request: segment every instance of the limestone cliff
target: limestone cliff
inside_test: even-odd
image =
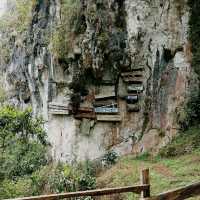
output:
[[[189,10],[186,0],[49,0],[35,0],[31,6],[31,16],[25,30],[14,35],[14,31],[2,31],[1,38],[8,38],[6,45],[9,49],[7,62],[1,62],[2,74],[2,80],[6,79],[6,89],[9,103],[22,107],[32,106],[34,115],[42,115],[46,122],[46,127],[52,147],[51,151],[54,160],[73,162],[77,160],[100,158],[108,150],[112,149],[119,154],[140,153],[149,150],[156,151],[172,139],[179,129],[179,119],[188,96],[192,74],[191,64],[191,45],[188,39],[188,30]]]

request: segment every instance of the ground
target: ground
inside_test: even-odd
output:
[[[152,195],[156,194],[175,188],[188,185],[189,184],[200,181],[200,152],[198,151],[187,155],[183,155],[178,157],[164,159],[158,158],[152,158],[145,155],[135,158],[131,155],[120,159],[117,164],[101,174],[99,176],[97,179],[98,187],[107,187],[124,186],[138,184],[139,182],[139,175],[140,169],[145,168],[149,168],[150,170],[151,193]],[[129,200],[138,199],[136,195],[134,196],[131,194],[127,194],[122,197],[115,197],[112,199],[124,199]],[[200,197],[190,199],[200,200]]]

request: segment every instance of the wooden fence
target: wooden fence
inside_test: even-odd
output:
[[[183,187],[169,191],[160,194],[155,196],[151,196],[150,191],[149,169],[145,169],[141,171],[141,175],[140,180],[141,180],[140,185],[130,186],[126,187],[110,188],[93,190],[85,191],[74,192],[57,194],[28,197],[19,198],[15,199],[8,199],[11,200],[59,200],[63,199],[76,197],[93,196],[100,196],[117,194],[124,193],[129,193],[127,192],[133,193],[140,194],[141,198],[141,200],[182,200],[186,199],[200,195],[200,182],[196,183]]]

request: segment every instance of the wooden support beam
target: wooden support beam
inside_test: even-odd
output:
[[[140,179],[141,185],[146,184],[144,185],[149,185],[149,187],[142,191],[141,192],[141,200],[145,198],[150,197],[150,182],[149,173],[149,169],[143,169],[141,172]]]
[[[123,193],[131,192],[139,194],[142,192],[140,191],[147,190],[149,187],[149,185],[135,185],[137,186],[132,186],[115,188],[101,189],[85,191],[76,192],[66,193],[56,194],[48,195],[44,195],[32,197],[28,197],[13,199],[6,199],[9,200],[58,200],[62,199],[75,197],[90,196],[99,196],[116,194]]]

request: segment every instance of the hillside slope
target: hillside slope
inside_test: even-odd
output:
[[[200,142],[200,138],[199,129],[194,128],[181,135],[173,140],[171,144],[161,150],[160,155],[156,157],[153,157],[146,153],[142,155],[135,158],[134,156],[130,155],[122,158],[112,167],[98,176],[97,183],[98,187],[106,187],[125,186],[134,184],[139,183],[140,171],[143,168],[150,168],[150,181],[152,186],[151,188],[152,194],[157,194],[174,188],[179,187],[185,186],[194,182],[200,181],[200,150],[199,146]],[[119,197],[115,196],[113,199],[138,199],[136,195],[129,194]],[[192,198],[191,199],[199,200],[200,197]]]

